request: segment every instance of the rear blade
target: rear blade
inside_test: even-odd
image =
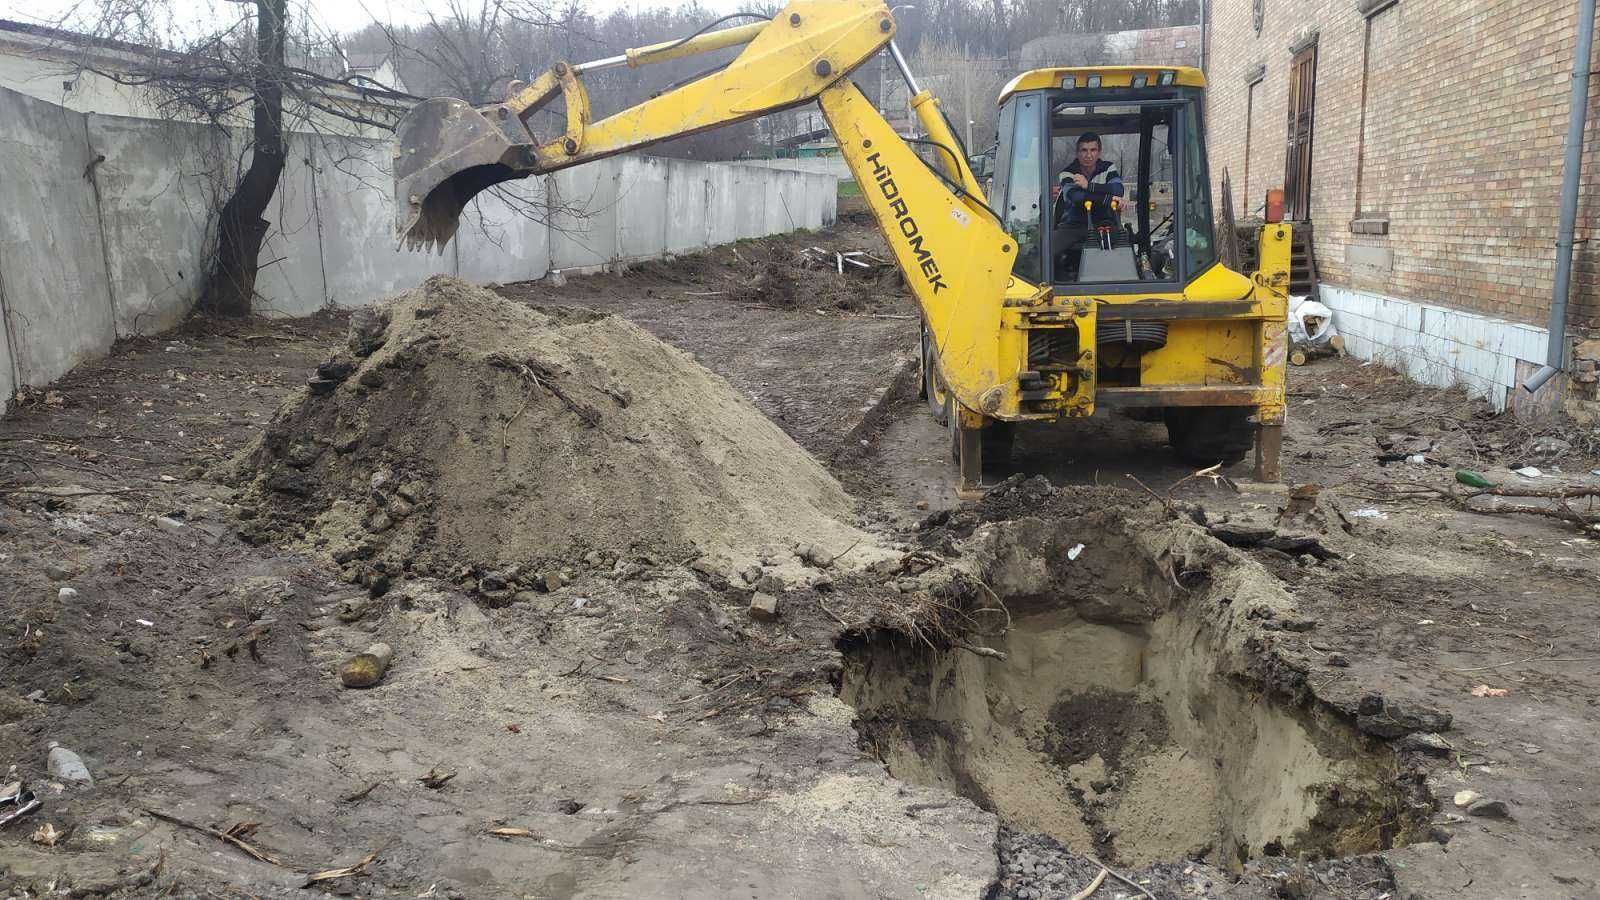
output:
[[[455,234],[463,208],[479,192],[495,184],[533,174],[531,168],[512,168],[522,154],[496,125],[465,102],[449,98],[433,98],[416,105],[396,127],[398,146],[394,169],[397,231],[407,249],[442,249]]]

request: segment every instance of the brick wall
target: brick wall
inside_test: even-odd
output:
[[[1316,255],[1324,282],[1541,325],[1549,314],[1570,72],[1577,18],[1576,0],[1400,0],[1367,19],[1354,0],[1266,0],[1261,34],[1252,25],[1252,0],[1213,0],[1209,36],[1209,141],[1214,184],[1225,166],[1232,176],[1235,208],[1245,214],[1261,207],[1267,188],[1283,185],[1291,45],[1314,31],[1318,35],[1311,199]],[[1591,85],[1572,295],[1572,322],[1600,318],[1600,85]],[[1255,87],[1246,185],[1247,74],[1264,65],[1265,76]],[[1388,235],[1353,234],[1351,223],[1358,215],[1388,220]],[[1367,74],[1364,129],[1362,91],[1364,65]]]

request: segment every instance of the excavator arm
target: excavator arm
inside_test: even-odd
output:
[[[553,171],[815,101],[822,110],[932,333],[946,385],[969,417],[997,411],[1016,372],[1001,372],[996,335],[1016,247],[987,203],[934,97],[916,86],[892,42],[895,22],[883,0],[794,0],[772,19],[628,51],[617,57],[584,64],[558,63],[529,84],[513,83],[504,102],[476,108],[459,100],[435,97],[416,106],[397,127],[399,146],[395,165],[397,228],[409,248],[443,247],[455,235],[461,211],[476,194],[498,183]],[[726,67],[596,122],[592,121],[582,74],[616,66],[635,67],[741,45],[745,47]],[[851,83],[847,75],[887,45],[906,76],[933,161],[925,162]],[[560,96],[565,103],[564,132],[542,140],[529,129],[530,118]]]

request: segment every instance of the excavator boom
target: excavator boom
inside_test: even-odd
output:
[[[795,0],[773,19],[632,50],[613,58],[575,65],[560,61],[529,83],[512,82],[505,101],[475,108],[458,99],[434,98],[415,106],[397,126],[398,150],[395,166],[397,226],[408,248],[442,248],[456,232],[458,214],[477,193],[502,182],[550,172],[648,146],[653,143],[747,120],[809,102],[879,51],[894,35],[894,21],[882,0]],[[581,75],[619,66],[637,67],[736,46],[744,48],[726,67],[594,122]],[[565,105],[564,131],[542,138],[530,130],[530,119],[559,97]]]
[[[541,174],[814,101],[820,106],[935,336],[952,394],[966,408],[993,413],[1013,372],[1001,373],[995,336],[1016,247],[988,205],[932,94],[917,89],[892,42],[895,22],[882,0],[794,0],[773,19],[638,49],[608,60],[576,65],[559,62],[529,85],[512,84],[505,102],[476,108],[449,97],[430,99],[416,106],[398,126],[399,152],[395,167],[397,226],[408,247],[443,247],[455,234],[460,213],[476,194],[501,182]],[[739,45],[745,47],[725,68],[592,123],[582,73],[619,65],[637,66]],[[912,86],[912,104],[937,158],[926,164],[852,84],[847,75],[887,45]],[[528,128],[530,117],[560,96],[566,107],[565,132],[540,141]]]
[[[995,185],[1004,196],[1005,222],[991,207],[939,102],[917,84],[894,42],[895,22],[884,0],[792,0],[777,16],[578,64],[558,63],[526,84],[512,83],[503,102],[477,107],[449,97],[424,101],[401,122],[395,173],[398,229],[408,246],[442,248],[456,233],[459,214],[476,194],[501,182],[549,172],[816,101],[921,311],[923,393],[936,419],[949,424],[960,465],[963,496],[979,489],[985,444],[1002,456],[1012,423],[1088,417],[1101,405],[1157,410],[1179,457],[1204,465],[1241,459],[1245,438],[1256,442],[1258,477],[1276,481],[1283,409],[1289,227],[1275,223],[1259,231],[1260,270],[1248,277],[1218,264],[1213,253],[1201,116],[1202,73],[1181,67],[1137,66],[1040,69],[1019,75],[1002,93]],[[1134,222],[1100,229],[1095,245],[1085,247],[1054,220],[1046,174],[1054,150],[1081,135],[1120,140],[1119,151],[1136,163]],[[593,120],[582,76],[604,68],[642,65],[740,47],[729,64],[599,120]],[[921,139],[902,138],[853,84],[848,75],[885,48],[906,80]],[[530,127],[534,115],[560,98],[566,115],[553,117],[561,132],[538,137]],[[1171,210],[1153,229],[1150,216],[1164,202]]]

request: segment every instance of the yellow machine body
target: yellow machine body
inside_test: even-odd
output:
[[[945,395],[967,489],[979,484],[980,434],[995,424],[1083,417],[1106,405],[1171,410],[1248,408],[1257,437],[1257,476],[1277,480],[1277,436],[1283,419],[1290,233],[1287,225],[1267,224],[1260,233],[1260,269],[1247,276],[1214,264],[1163,290],[1069,288],[1018,275],[1020,244],[1040,238],[1017,231],[991,205],[934,96],[915,90],[912,105],[932,152],[921,153],[896,132],[847,77],[888,44],[893,53],[894,20],[883,0],[794,0],[772,19],[634,50],[613,59],[578,65],[558,63],[530,84],[513,83],[504,102],[476,108],[442,97],[419,104],[398,127],[399,148],[395,169],[398,231],[410,246],[441,247],[455,235],[458,214],[476,193],[499,182],[544,173],[810,102],[818,103],[923,315],[930,400]],[[612,66],[639,66],[735,46],[744,48],[727,66],[598,121],[593,121],[582,73]],[[1039,70],[1018,75],[1001,94],[1002,105],[1070,83],[1089,84],[1137,99],[1146,84],[1155,93],[1203,89],[1203,76],[1194,68],[1134,66]],[[1109,384],[1096,353],[1102,338],[1145,322],[1165,323],[1166,344],[1141,353],[1136,376],[1126,367]],[[560,96],[565,106],[563,133],[540,138],[528,128],[531,115]],[[1070,360],[1051,356],[1048,367],[1035,364],[1039,346],[1072,348]]]

